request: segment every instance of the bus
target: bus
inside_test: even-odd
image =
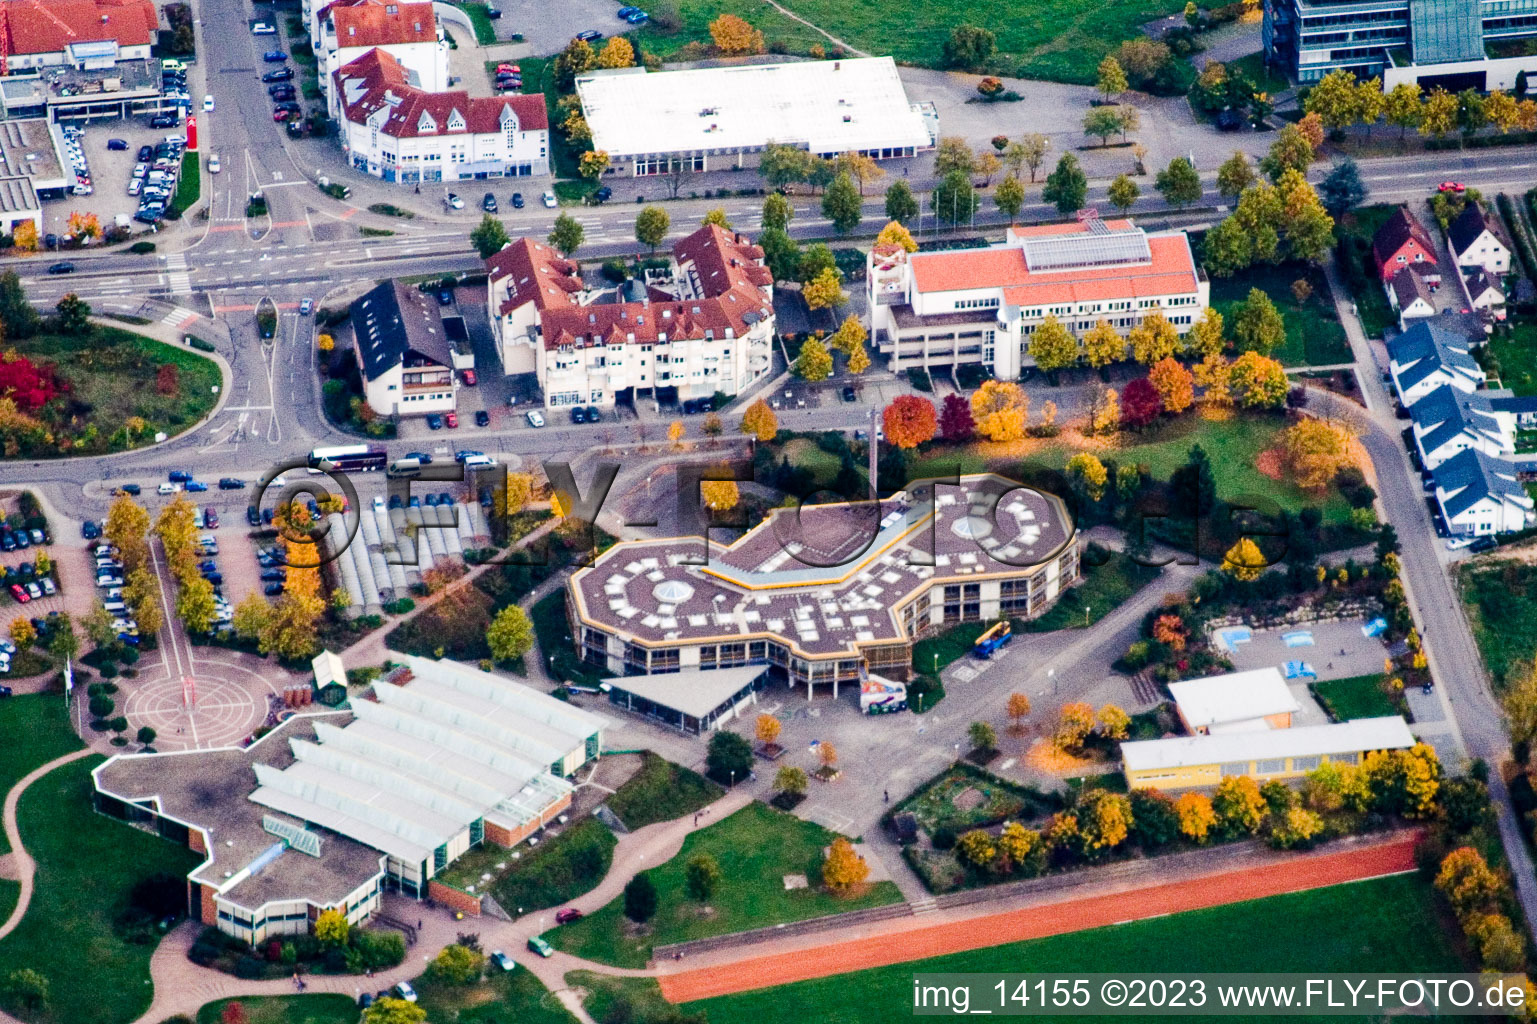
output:
[[[308,464],[312,473],[327,471],[360,472],[384,470],[387,464],[387,454],[384,447],[376,445],[351,445],[315,449],[309,454]]]

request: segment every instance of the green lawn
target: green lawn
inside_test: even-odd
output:
[[[153,444],[155,431],[175,434],[197,423],[211,409],[217,397],[211,390],[223,380],[217,364],[197,354],[118,328],[95,326],[89,340],[44,333],[23,339],[6,338],[4,346],[36,362],[54,362],[59,375],[71,385],[69,396],[52,401],[39,417],[58,435],[66,435],[77,442],[68,455],[98,454]],[[35,458],[62,454],[59,444],[24,445],[20,455]],[[171,394],[160,393],[159,370],[164,364],[176,367]],[[144,419],[146,429],[129,439],[123,425],[133,415]]]
[[[1123,447],[1113,451],[1096,453],[1103,459],[1147,465],[1153,477],[1166,480],[1187,459],[1190,446],[1200,444],[1209,457],[1219,496],[1230,502],[1248,496],[1271,499],[1282,508],[1295,511],[1310,505],[1320,505],[1326,524],[1349,522],[1350,505],[1332,489],[1322,503],[1287,481],[1271,479],[1256,469],[1255,460],[1261,453],[1276,444],[1276,435],[1286,424],[1278,414],[1245,414],[1225,422],[1214,422],[1190,414],[1139,434],[1123,434]],[[913,477],[957,467],[961,474],[991,470],[1007,473],[1016,470],[1018,459],[989,457],[987,444],[972,444],[956,448],[938,448],[915,462]],[[1027,463],[1061,470],[1076,450],[1063,443],[1050,442],[1030,453]]]
[[[1498,360],[1498,375],[1503,386],[1522,396],[1537,395],[1537,323],[1525,322],[1514,324],[1511,334],[1497,333],[1490,339],[1487,351]]]
[[[1290,89],[1290,83],[1285,76],[1272,71],[1265,65],[1263,52],[1257,52],[1228,63],[1228,67],[1237,70],[1254,82],[1259,91],[1273,95]]]
[[[809,471],[818,487],[830,487],[836,478],[841,466],[839,458],[819,447],[814,439],[806,438],[796,438],[784,444],[780,454],[794,465]]]
[[[1083,628],[1097,621],[1133,596],[1144,586],[1159,576],[1160,569],[1136,562],[1120,552],[1113,552],[1103,565],[1084,568],[1084,582],[1069,590],[1044,614],[1026,623],[1026,629],[1031,632],[1044,632],[1067,628]]]
[[[332,993],[269,997],[259,996],[220,1000],[206,1004],[198,1011],[197,1024],[220,1024],[225,1007],[232,1002],[239,1002],[245,1011],[248,1024],[356,1024],[359,1017],[359,1011],[354,1000],[344,995]]]
[[[461,1024],[575,1024],[575,1019],[536,977],[520,965],[509,974],[490,967],[494,975],[481,984],[460,987],[440,985],[424,977],[412,982],[418,993],[418,1004],[428,1013],[428,1021]]]
[[[918,641],[913,645],[912,663],[916,671],[932,674],[937,674],[955,661],[970,654],[978,637],[985,631],[995,625],[994,621],[961,623],[939,634]]]
[[[827,894],[818,888],[822,851],[837,835],[815,824],[755,803],[718,823],[689,835],[678,855],[649,872],[659,895],[659,910],[650,923],[650,934],[632,937],[625,935],[622,896],[580,922],[545,933],[545,938],[559,949],[599,962],[628,967],[644,966],[654,944],[669,944],[901,901],[899,890],[890,882],[873,883],[862,894],[844,899]],[[700,905],[685,895],[684,870],[688,859],[702,853],[715,857],[724,879],[709,904],[714,913],[702,915]],[[787,892],[782,883],[785,874],[805,874],[812,886]]]
[[[445,883],[480,895],[488,890],[509,915],[554,906],[593,889],[607,872],[617,840],[606,826],[589,816],[567,829],[558,836],[531,848],[521,844],[515,851],[486,844],[465,855],[440,876]],[[486,874],[497,876],[488,881],[482,877]]]
[[[1323,275],[1314,269],[1285,265],[1278,267],[1256,266],[1239,275],[1211,279],[1211,305],[1223,315],[1230,335],[1236,317],[1238,304],[1246,299],[1251,288],[1258,288],[1267,293],[1282,315],[1286,325],[1286,341],[1270,354],[1285,366],[1328,365],[1352,361],[1343,326],[1338,321]],[[1292,291],[1292,282],[1305,277],[1315,290],[1304,303],[1298,303]]]
[[[6,738],[0,745],[0,800],[24,776],[35,768],[83,746],[70,728],[68,710],[63,698],[55,695],[22,695],[0,701],[0,735]],[[8,852],[9,844],[0,832],[0,853]],[[0,921],[4,920],[5,914],[0,914]]]
[[[638,40],[642,48],[667,60],[673,58],[679,49],[692,41],[710,45],[712,41],[708,29],[709,24],[722,14],[731,13],[740,16],[763,32],[767,45],[782,44],[786,53],[806,54],[811,46],[819,43],[829,50],[832,45],[820,33],[784,15],[762,0],[682,0],[677,4],[682,25],[675,32],[666,32],[652,22],[637,30],[626,33],[632,40]]]
[[[19,895],[20,883],[9,879],[0,879],[0,923],[6,922],[15,906]]]
[[[1511,666],[1531,658],[1537,647],[1537,567],[1515,560],[1477,560],[1463,562],[1458,571],[1460,591],[1465,609],[1483,660],[1497,687],[1501,687]]]
[[[1398,714],[1399,710],[1388,696],[1379,688],[1384,676],[1379,673],[1334,680],[1322,681],[1314,684],[1313,688],[1318,698],[1337,721]]]
[[[26,847],[39,863],[33,900],[19,928],[0,942],[0,961],[10,969],[30,966],[48,978],[52,994],[47,1011],[31,1019],[40,1024],[125,1024],[142,1014],[152,999],[148,970],[152,946],[127,944],[114,933],[113,922],[134,883],[156,873],[183,875],[200,861],[192,851],[96,814],[92,809],[90,770],[102,760],[94,756],[66,765],[33,784],[22,797],[18,811],[19,825]]]
[[[470,19],[474,27],[477,44],[483,46],[492,45],[498,41],[493,23],[487,11],[487,4],[478,2],[468,2],[455,5],[465,12]]]
[[[724,792],[719,785],[688,769],[669,762],[652,752],[646,750],[641,770],[624,784],[606,801],[608,806],[631,831],[653,823],[681,818],[709,804]]]
[[[1430,884],[1418,875],[1400,875],[995,947],[686,1004],[685,1011],[707,1013],[710,1024],[757,1024],[771,1020],[812,1020],[852,1024],[881,1024],[911,1015],[912,979],[916,972],[1033,972],[1109,971],[1142,972],[1220,971],[1243,972],[1452,972],[1470,969],[1459,957],[1434,904]],[[1299,941],[1276,941],[1286,935]]]
[[[199,200],[201,192],[200,176],[201,172],[201,153],[195,151],[184,153],[181,173],[171,204],[167,211],[169,219],[178,219],[194,204]]]

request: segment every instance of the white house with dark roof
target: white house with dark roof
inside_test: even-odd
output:
[[[454,357],[436,302],[420,290],[395,280],[384,281],[352,304],[351,317],[357,358],[368,405],[380,416],[403,416],[450,412],[456,409],[457,384],[454,372]]]
[[[384,49],[374,48],[336,71],[333,76],[344,153],[353,167],[384,180],[409,184],[549,174],[548,114],[542,94],[472,97],[464,90],[430,91],[418,85],[409,69]]]
[[[1386,292],[1393,309],[1398,312],[1400,329],[1406,329],[1413,321],[1436,316],[1436,311],[1433,296],[1433,289],[1419,265],[1411,265],[1398,270],[1386,284]]]
[[[1465,293],[1471,309],[1485,311],[1498,320],[1504,320],[1506,316],[1506,297],[1498,280],[1480,266],[1463,272]]]
[[[1460,318],[1438,318],[1417,322],[1386,344],[1389,360],[1389,371],[1401,403],[1407,407],[1414,405],[1419,399],[1443,386],[1449,386],[1463,393],[1469,393],[1485,385],[1487,375],[1472,355],[1472,348],[1485,342],[1481,329],[1471,328]]]
[[[1515,415],[1498,410],[1492,404],[1491,393],[1486,391],[1463,393],[1448,385],[1430,393],[1410,407],[1413,435],[1417,447],[1427,469],[1434,470],[1445,461],[1465,450],[1475,450],[1493,458],[1514,453]]]
[[[1468,448],[1447,459],[1433,470],[1435,496],[1450,533],[1461,536],[1483,536],[1524,529],[1537,521],[1536,505],[1517,476],[1517,467],[1510,461],[1491,457],[1478,450]]]
[[[1498,217],[1488,212],[1478,202],[1468,201],[1462,213],[1448,226],[1447,235],[1451,250],[1458,266],[1464,268],[1478,267],[1493,275],[1502,275],[1510,271],[1512,243]]]

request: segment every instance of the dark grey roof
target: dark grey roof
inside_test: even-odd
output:
[[[1419,65],[1453,61],[1483,60],[1486,56],[1483,44],[1483,28],[1481,0],[1410,0],[1409,9],[1413,61]]]
[[[1503,299],[1503,290],[1487,273],[1482,267],[1477,267],[1465,274],[1465,278],[1469,293],[1475,300],[1484,293],[1492,289],[1499,293]]]
[[[1465,252],[1486,229],[1492,234],[1509,250],[1510,242],[1498,218],[1486,212],[1478,202],[1468,201],[1462,212],[1451,224],[1448,229],[1448,236],[1454,250],[1459,254]]]
[[[1462,393],[1449,385],[1442,385],[1422,398],[1410,408],[1411,417],[1421,431],[1420,446],[1427,455],[1437,450],[1458,436],[1466,433],[1481,434],[1491,438],[1500,438],[1490,398],[1485,392]]]
[[[1391,283],[1400,311],[1408,310],[1417,299],[1421,299],[1435,309],[1429,288],[1415,267],[1408,266],[1394,273]]]
[[[404,361],[408,365],[452,365],[447,338],[436,303],[420,290],[394,280],[388,280],[376,286],[353,304],[351,319],[364,377],[373,381]]]
[[[1435,259],[1435,247],[1433,241],[1423,226],[1404,205],[1400,205],[1391,217],[1383,223],[1374,236],[1372,246],[1374,257],[1379,268],[1396,254],[1411,239],[1417,242],[1431,260]]]
[[[1472,346],[1483,342],[1482,334],[1472,335],[1459,318],[1437,317],[1418,321],[1398,336],[1386,342],[1390,360],[1404,367],[1398,377],[1400,388],[1409,389],[1441,368],[1460,372],[1474,379],[1482,379],[1482,370],[1469,352]]]
[[[1473,449],[1467,449],[1446,460],[1432,472],[1436,487],[1446,494],[1441,503],[1448,518],[1456,516],[1486,497],[1524,497],[1525,488],[1516,478],[1515,469],[1509,464]]]
[[[1489,404],[1493,410],[1499,412],[1507,412],[1515,414],[1524,414],[1537,413],[1537,396],[1520,396],[1509,395],[1500,397],[1492,397]]]

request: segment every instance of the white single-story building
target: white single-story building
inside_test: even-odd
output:
[[[1206,677],[1168,684],[1179,718],[1191,734],[1215,734],[1291,728],[1293,714],[1302,709],[1277,668],[1266,668]]]

